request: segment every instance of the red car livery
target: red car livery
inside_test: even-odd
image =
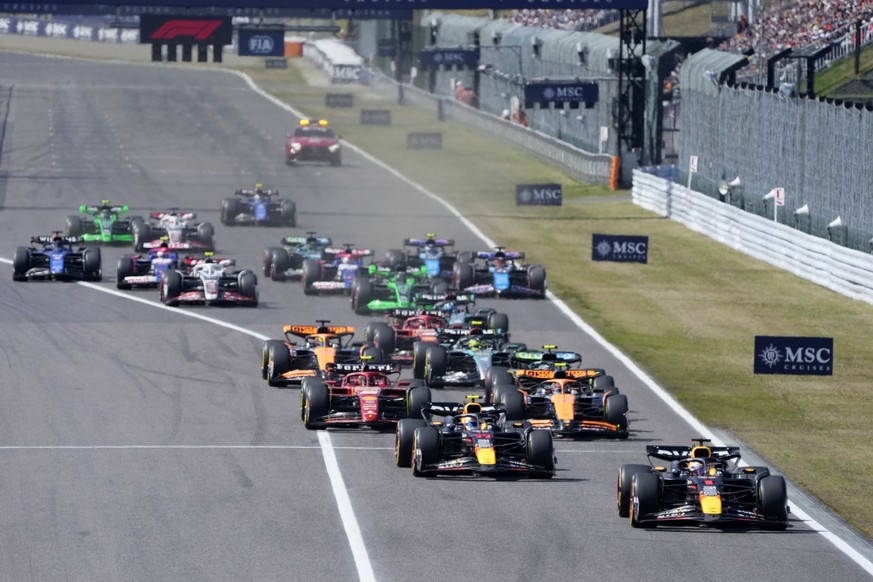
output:
[[[286,164],[291,165],[299,161],[312,161],[328,163],[333,166],[340,166],[342,162],[340,137],[329,126],[327,121],[322,119],[316,122],[303,118],[293,133],[289,133],[285,148],[285,156]]]

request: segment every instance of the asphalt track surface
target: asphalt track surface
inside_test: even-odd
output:
[[[113,267],[126,248],[104,248],[102,284],[12,283],[9,263],[0,264],[0,507],[0,580],[438,580],[470,577],[477,580],[684,580],[725,577],[764,580],[860,580],[870,575],[795,515],[787,532],[685,528],[633,529],[615,511],[615,476],[620,463],[643,462],[646,443],[685,444],[697,433],[619,360],[585,334],[549,301],[486,301],[509,314],[514,339],[534,346],[550,342],[582,352],[588,365],[608,368],[630,401],[632,437],[626,441],[557,441],[558,473],[554,480],[418,479],[393,465],[393,433],[304,430],[299,417],[297,389],[271,389],[260,378],[257,359],[262,337],[280,337],[280,325],[325,319],[362,328],[371,318],[354,316],[345,297],[305,297],[298,284],[260,280],[261,305],[257,309],[159,308],[157,290],[115,292]],[[281,142],[294,121],[290,114],[251,90],[240,77],[211,71],[128,65],[0,54],[0,118],[5,120],[0,161],[0,246],[9,252],[35,235],[58,229],[78,205],[106,199],[131,205],[137,215],[171,206],[191,208],[215,224],[218,253],[257,270],[263,250],[285,234],[309,230],[384,252],[405,237],[431,232],[457,239],[459,248],[480,249],[485,245],[446,208],[363,156],[347,149],[342,168],[283,165]],[[219,225],[219,200],[256,181],[277,187],[297,202],[299,229],[227,227]],[[457,401],[468,391],[452,390],[438,396]],[[182,312],[219,320],[224,326]]]

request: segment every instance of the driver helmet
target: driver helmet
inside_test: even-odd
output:
[[[312,236],[308,236],[306,239],[306,244],[312,246],[314,246],[317,242],[317,241],[316,237]]]
[[[168,245],[166,241],[162,241],[160,245],[158,247],[155,253],[156,257],[164,257],[166,254],[168,250]]]
[[[263,189],[263,184],[257,182],[254,186],[254,193],[257,194],[262,194],[264,190]]]
[[[63,246],[63,238],[59,236],[55,236],[52,240],[53,244],[56,249],[61,249]]]
[[[473,338],[468,343],[468,347],[471,349],[475,349],[473,350],[479,349],[482,347],[482,343],[479,339]]]
[[[347,255],[341,258],[341,263],[344,264],[350,264],[352,261],[351,257]]]
[[[689,461],[688,466],[689,474],[693,476],[702,476],[704,473],[704,463],[697,459]]]
[[[471,415],[465,415],[459,418],[459,424],[465,428],[469,430],[475,430],[478,428],[477,421],[476,417]]]
[[[505,261],[506,257],[505,253],[501,252],[497,252],[494,259],[493,264],[495,268],[503,268],[505,265]]]
[[[211,264],[214,262],[212,258],[213,257],[208,257],[203,261],[205,265],[206,264]]]

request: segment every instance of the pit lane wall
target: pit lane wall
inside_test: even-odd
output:
[[[787,225],[750,213],[685,187],[680,184],[653,174],[656,168],[644,168],[633,171],[632,201],[636,204],[746,254],[851,298],[873,304],[873,255],[841,246],[830,241],[809,235]]]

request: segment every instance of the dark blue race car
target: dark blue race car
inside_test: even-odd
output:
[[[453,269],[452,284],[459,292],[483,296],[544,298],[546,294],[546,272],[543,266],[537,264],[523,265],[525,253],[515,251],[506,251],[500,246],[493,252],[477,252],[473,254],[474,263],[456,262]]]
[[[100,281],[102,277],[102,268],[100,247],[84,247],[74,248],[73,245],[81,242],[78,237],[63,237],[58,232],[50,236],[31,237],[31,243],[42,246],[20,247],[15,248],[13,260],[13,281],[42,280],[75,280]]]
[[[278,198],[279,191],[271,188],[264,188],[262,184],[256,184],[253,189],[240,189],[235,192],[236,197],[224,199],[221,205],[221,220],[224,225],[255,225],[296,227],[296,204],[291,200]]]
[[[167,243],[163,242],[161,247],[150,249],[147,254],[130,255],[119,258],[116,273],[116,286],[120,289],[129,289],[133,287],[140,287],[155,288],[159,286],[162,279],[168,271],[179,269],[179,256],[177,252],[169,249]]]

